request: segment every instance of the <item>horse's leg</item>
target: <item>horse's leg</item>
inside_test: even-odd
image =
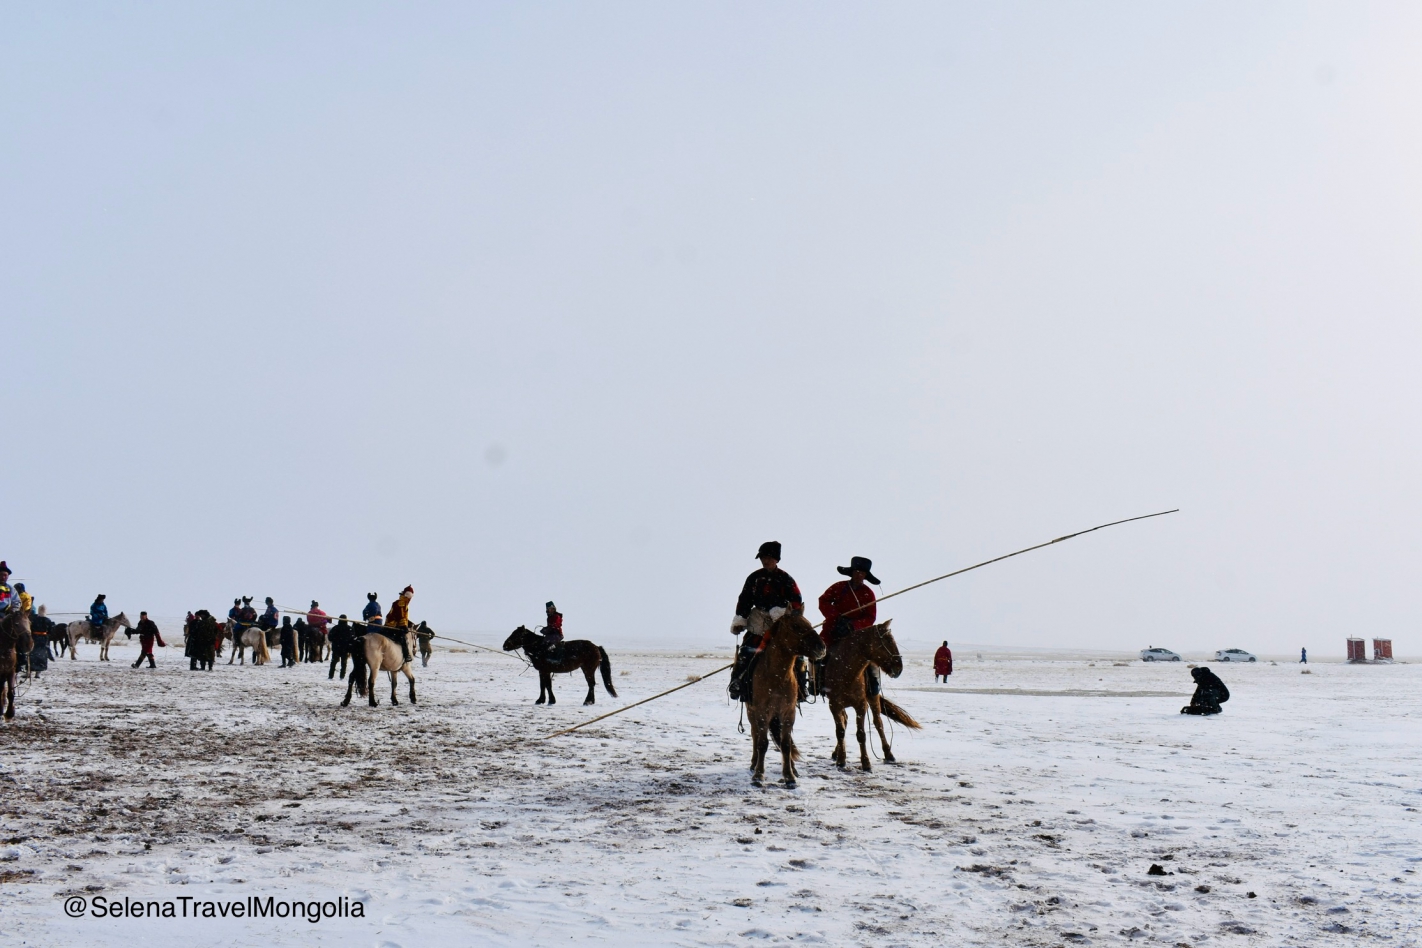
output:
[[[882,718],[880,702],[878,696],[869,700],[869,708],[872,715],[873,724],[880,738],[883,754],[884,763],[897,763],[892,753],[889,741],[886,735]]]
[[[367,683],[368,687],[368,692],[369,704],[372,708],[378,706],[375,689],[378,677],[379,662],[369,663],[368,679]]]
[[[594,660],[590,663],[585,661],[582,666],[588,686],[588,691],[587,696],[584,702],[584,706],[595,704],[595,689],[597,661]]]
[[[796,775],[793,759],[793,742],[792,737],[795,712],[794,704],[790,703],[788,711],[782,711],[780,718],[780,727],[782,762],[782,777],[784,785],[791,790],[797,786]]]
[[[342,707],[349,706],[355,685],[355,676],[352,674],[349,678],[347,692],[345,697],[341,704]]]
[[[391,689],[391,700],[392,706],[398,706],[397,689],[397,674],[398,670],[392,669],[388,671]]]
[[[835,692],[831,691],[831,712],[835,723],[836,745],[831,759],[843,770],[847,764],[847,754],[845,746],[845,736],[847,725],[847,709],[842,705],[837,704],[833,697]]]
[[[547,693],[548,697],[547,704],[550,706],[556,704],[556,698],[554,694],[553,683],[553,672],[550,670],[542,673],[547,683]]]
[[[856,716],[856,736],[859,744],[861,755],[861,770],[869,773],[872,769],[867,748],[867,738],[865,726],[866,708],[864,704],[856,704],[855,708]]]
[[[752,782],[755,786],[763,786],[765,761],[770,741],[768,731],[768,720],[759,720],[754,722],[752,727],[753,741]]]
[[[538,698],[536,704],[540,705],[551,702],[548,701],[548,696],[551,691],[551,674],[539,668],[539,675],[540,693]]]
[[[416,703],[415,678],[409,664],[404,665],[404,671],[409,681],[409,699],[412,704]]]

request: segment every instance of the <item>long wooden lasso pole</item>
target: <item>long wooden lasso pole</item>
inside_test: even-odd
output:
[[[920,588],[1000,561],[1113,526],[1179,512],[1179,508],[1170,510],[1118,520],[1066,535],[1007,554],[983,561],[904,588],[866,604],[847,611],[846,615]],[[733,662],[670,689],[567,728],[545,735],[536,739],[543,740],[564,735],[688,687],[735,666]],[[813,626],[818,629],[823,622]]]

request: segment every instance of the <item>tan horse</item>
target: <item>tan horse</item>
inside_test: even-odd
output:
[[[416,704],[415,678],[410,662],[405,661],[400,646],[385,635],[373,630],[357,639],[352,649],[354,661],[347,692],[341,706],[349,706],[354,688],[368,697],[371,708],[379,705],[374,692],[379,671],[388,671],[390,678],[392,705],[399,705],[396,689],[398,672],[403,672],[409,681],[409,701]],[[417,647],[415,630],[410,628],[406,630],[406,640],[411,656],[415,654]]]
[[[20,654],[28,655],[33,649],[30,614],[17,609],[6,614],[0,621],[0,704],[4,705],[4,719],[14,719],[15,713],[16,675]]]
[[[795,788],[797,775],[793,760],[799,755],[792,738],[799,694],[795,671],[796,657],[803,655],[815,661],[825,656],[825,646],[809,622],[801,614],[787,613],[773,623],[766,633],[751,676],[751,696],[745,707],[753,738],[752,781],[756,786],[763,786],[766,756],[772,736],[782,753],[782,781],[787,788]]]
[[[918,729],[922,726],[898,706],[882,695],[867,696],[866,670],[872,663],[896,679],[903,671],[903,661],[889,627],[892,620],[851,633],[834,642],[828,649],[825,672],[829,708],[835,723],[837,744],[832,758],[840,768],[846,768],[847,756],[844,739],[847,725],[847,709],[852,706],[856,710],[858,740],[861,756],[860,766],[863,771],[872,771],[866,741],[865,718],[866,710],[872,713],[873,722],[880,738],[886,764],[896,762],[883,726],[881,714],[909,728]]]
[[[101,645],[99,660],[108,662],[110,645],[119,628],[133,629],[125,613],[121,612],[108,620],[97,632],[85,617],[69,622],[66,628],[67,643],[72,661],[78,659],[76,646],[81,637],[91,643],[97,642]]]
[[[224,635],[231,641],[231,652],[228,665],[236,661],[240,664],[246,664],[246,649],[251,648],[254,665],[268,664],[271,659],[267,638],[263,631],[253,626],[249,626],[239,635],[236,631],[236,626],[233,620],[229,618],[224,627]]]

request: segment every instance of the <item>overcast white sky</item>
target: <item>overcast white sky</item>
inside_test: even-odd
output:
[[[413,582],[416,615],[443,629],[506,631],[557,599],[571,635],[615,645],[727,645],[734,600],[761,540],[783,541],[786,567],[813,600],[852,554],[871,556],[886,590],[1106,520],[1178,506],[1182,514],[1105,531],[906,596],[889,610],[906,648],[955,641],[1046,646],[1342,652],[1346,634],[1391,634],[1400,653],[1419,653],[1422,294],[1422,8],[1416,4],[1216,4],[144,4],[4,4],[0,9],[0,399],[8,424],[0,553],[51,609],[82,609],[102,590],[116,611],[224,610],[239,593],[348,612]]]

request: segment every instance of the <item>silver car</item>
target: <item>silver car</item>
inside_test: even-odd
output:
[[[1241,649],[1232,648],[1215,651],[1214,660],[1220,662],[1257,662],[1256,656],[1248,652]]]
[[[1163,661],[1178,662],[1182,660],[1180,655],[1168,649],[1157,647],[1150,647],[1140,651],[1140,657],[1143,662],[1150,662]]]

